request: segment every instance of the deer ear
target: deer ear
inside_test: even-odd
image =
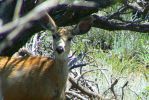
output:
[[[42,26],[46,29],[51,30],[54,34],[57,30],[57,26],[51,16],[47,13],[46,13],[42,20]]]
[[[79,24],[74,28],[73,33],[75,35],[79,35],[84,34],[89,31],[92,26],[94,20],[93,16],[90,16],[86,18],[79,22]]]

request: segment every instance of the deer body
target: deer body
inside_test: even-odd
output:
[[[67,65],[67,61],[61,60],[54,60],[50,58],[46,57],[35,57],[17,58],[9,58],[5,57],[5,58],[0,59],[0,74],[2,82],[2,94],[4,98],[4,100],[63,100],[64,94],[65,93],[59,94],[63,91],[64,92],[65,87],[65,83],[67,79],[68,70]],[[3,89],[3,86],[4,87],[6,88]],[[13,62],[13,66],[12,64]]]

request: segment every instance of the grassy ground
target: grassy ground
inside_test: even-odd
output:
[[[101,80],[98,82],[103,84],[99,84],[100,87],[102,87],[102,92],[103,92],[109,87],[108,82],[105,82],[106,79],[110,84],[111,76],[114,78],[120,79],[119,82],[116,87],[117,91],[118,92],[122,91],[118,88],[122,87],[122,84],[124,84],[124,81],[129,80],[129,84],[127,92],[124,100],[132,100],[141,99],[145,100],[149,99],[149,92],[148,88],[149,84],[148,82],[149,72],[148,64],[149,66],[149,38],[148,34],[138,33],[126,31],[119,31],[111,32],[93,28],[87,35],[80,36],[75,38],[74,41],[73,49],[77,51],[79,53],[89,51],[88,56],[92,57],[94,60],[94,64],[92,65],[97,65],[99,69],[100,68],[103,68],[108,70],[103,72],[99,71],[94,71],[96,72],[88,75],[87,76],[87,77],[91,75],[91,77],[96,77],[97,80]],[[88,66],[88,68],[93,69],[93,66]]]

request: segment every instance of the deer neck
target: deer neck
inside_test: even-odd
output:
[[[57,76],[57,80],[59,81],[56,81],[62,84],[59,84],[58,88],[59,87],[65,87],[66,82],[68,75],[68,58],[63,59],[55,58],[55,61],[54,66],[55,64],[53,72],[54,72],[58,73],[54,76]]]
[[[67,56],[63,57],[56,56],[55,59],[55,65],[57,66],[55,66],[57,70],[62,70],[60,71],[64,70],[67,70],[68,68],[68,57]]]
[[[59,59],[55,58],[55,63],[61,65],[67,65],[68,61],[68,59]]]
[[[59,62],[68,63],[68,59],[69,61],[68,56],[67,54],[62,54],[62,55],[55,52],[54,53],[55,57],[54,57],[56,62]]]

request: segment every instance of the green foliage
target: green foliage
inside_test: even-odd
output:
[[[142,93],[142,94],[144,98],[144,100],[148,100],[149,96],[149,86],[147,87],[146,87]],[[138,98],[138,100],[139,100],[139,99]]]
[[[72,47],[79,52],[86,50],[87,51],[92,51],[96,50],[96,54],[95,52],[94,55],[90,55],[93,56],[97,59],[101,59],[108,64],[112,65],[113,69],[118,71],[116,72],[125,73],[127,72],[127,74],[131,72],[144,72],[145,68],[144,64],[146,64],[147,66],[149,59],[149,49],[148,44],[149,40],[147,34],[142,34],[133,32],[125,31],[119,31],[111,32],[94,28],[86,35],[84,35],[76,38],[73,40],[77,43]]]
[[[148,82],[149,72],[148,68],[145,67],[149,64],[149,38],[148,34],[139,33],[128,31],[117,31],[111,32],[99,29],[93,28],[92,29],[92,30],[88,32],[89,33],[81,36],[79,36],[75,37],[73,41],[73,45],[72,47],[74,51],[77,51],[77,53],[88,51],[88,56],[92,58],[94,62],[88,66],[84,67],[90,69],[95,69],[94,65],[98,66],[97,68],[109,69],[107,70],[113,73],[112,74],[112,75],[118,77],[131,77],[132,73],[135,74],[134,78],[136,78],[134,84],[131,80],[129,83],[131,89],[131,85],[140,84],[138,85],[143,87],[137,87],[140,91],[140,93],[131,91],[129,90],[125,91],[126,100],[128,100],[127,99],[129,95],[131,99],[129,100],[132,100],[132,96],[135,96],[135,100],[148,100],[147,98],[149,97],[148,88],[144,90],[142,90],[141,89],[145,87],[146,81]],[[107,84],[107,76],[111,75],[107,72],[105,76],[102,72],[103,71],[95,71],[95,73],[90,73],[85,77],[94,77],[99,84],[100,83],[99,87],[101,84],[105,84],[100,88],[104,90],[104,86],[105,88]],[[107,47],[110,46],[110,48],[103,48],[103,46]],[[101,79],[102,81],[104,83],[101,83]]]

